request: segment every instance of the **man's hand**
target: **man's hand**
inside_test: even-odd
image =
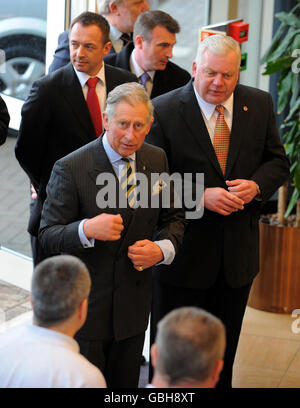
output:
[[[225,216],[229,215],[233,212],[244,209],[243,205],[244,201],[235,194],[229,192],[222,188],[216,187],[214,188],[206,188],[204,194],[204,207],[210,210],[218,213]]]
[[[31,188],[30,186],[31,192],[31,198],[34,200],[36,200],[37,196],[37,193],[33,185],[31,183]]]
[[[144,269],[148,268],[158,263],[163,260],[163,255],[162,251],[159,246],[155,243],[151,241],[146,239],[147,240],[142,240],[135,242],[132,246],[128,247],[128,256],[131,260],[136,270],[140,270],[140,266]]]
[[[104,213],[99,215],[85,221],[83,225],[83,231],[85,235],[88,239],[93,238],[97,240],[106,241],[113,241],[117,240],[121,238],[121,233],[124,229],[123,222],[122,218],[120,214],[116,215],[108,214]]]
[[[226,181],[226,182],[229,192],[233,194],[237,197],[244,201],[245,204],[249,203],[256,196],[258,192],[257,184],[253,181],[252,180],[238,179],[234,179],[236,180]]]

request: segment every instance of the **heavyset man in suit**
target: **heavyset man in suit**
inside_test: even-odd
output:
[[[73,20],[71,25],[70,42],[71,63],[57,71],[44,77],[33,84],[31,91],[22,109],[22,119],[15,149],[16,156],[20,164],[27,174],[37,193],[37,197],[32,204],[28,230],[32,237],[32,243],[33,257],[35,265],[46,257],[41,248],[36,238],[38,231],[42,206],[46,196],[46,187],[55,161],[98,137],[101,132],[93,126],[101,127],[101,113],[95,116],[99,123],[94,123],[86,100],[90,91],[88,81],[91,77],[99,79],[95,89],[98,107],[102,112],[105,106],[106,96],[114,87],[125,82],[138,81],[134,75],[123,70],[103,64],[103,58],[109,51],[111,44],[108,37],[109,33],[109,27],[105,18],[95,13],[85,12]]]
[[[110,28],[110,42],[113,43],[109,52],[119,52],[124,46],[126,44],[132,40],[133,26],[139,14],[149,9],[146,0],[98,0],[98,13],[104,16],[108,21]],[[49,72],[52,72],[65,65],[70,61],[69,42],[68,35],[69,37],[69,30],[66,30],[59,35],[57,48],[55,51],[54,58],[49,68]]]
[[[87,321],[76,337],[82,354],[86,357],[102,371],[109,387],[137,387],[145,331],[147,327],[151,301],[151,266],[158,263],[171,263],[182,240],[184,227],[184,217],[181,209],[175,209],[171,199],[169,208],[152,208],[149,200],[145,208],[135,207],[131,202],[130,193],[134,196],[135,188],[128,190],[128,198],[124,206],[119,204],[120,197],[125,198],[126,187],[134,183],[127,183],[127,178],[134,179],[139,172],[149,182],[153,173],[161,174],[168,171],[167,159],[163,150],[143,143],[153,120],[153,107],[143,87],[135,83],[119,85],[108,96],[106,109],[103,115],[104,119],[105,132],[103,136],[56,162],[47,189],[47,197],[43,209],[39,237],[42,244],[49,253],[67,253],[75,255],[82,259],[89,269],[92,283]],[[104,197],[108,193],[108,203],[103,199],[102,205],[99,196]],[[108,176],[108,186],[103,178]],[[151,240],[155,231],[155,241]],[[117,196],[110,196],[115,191]]]
[[[134,43],[129,43],[118,53],[108,55],[104,58],[105,62],[113,66],[125,69],[134,73],[140,80],[151,98],[155,97],[185,85],[189,81],[191,77],[188,72],[169,60],[172,56],[172,51],[176,41],[176,33],[180,32],[180,27],[177,21],[168,14],[159,10],[144,12],[138,17],[134,26],[134,30],[133,37]]]
[[[221,318],[225,325],[227,334],[227,344],[224,367],[220,378],[219,387],[231,387],[232,369],[242,322],[252,281],[259,270],[259,234],[258,223],[261,206],[289,176],[289,163],[277,132],[271,96],[267,93],[257,89],[237,84],[240,68],[240,46],[231,37],[215,35],[200,43],[198,53],[192,68],[193,79],[186,86],[154,99],[155,119],[147,141],[163,148],[167,153],[171,173],[204,173],[204,214],[201,219],[189,220],[182,247],[171,266],[162,265],[154,268],[154,282],[152,320],[152,342],[154,338],[157,322],[170,310],[183,306],[198,306]],[[226,144],[225,136],[231,139]],[[224,149],[219,143],[221,139]]]

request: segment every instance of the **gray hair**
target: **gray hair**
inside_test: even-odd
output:
[[[66,320],[72,316],[82,301],[89,296],[91,285],[91,279],[87,268],[83,262],[74,256],[66,255],[59,255],[47,259],[38,264],[34,271],[32,278],[31,286],[34,314],[34,319],[38,325],[48,327]]]
[[[175,386],[182,382],[204,381],[208,379],[217,362],[223,358],[225,350],[226,341],[225,330],[224,326],[220,320],[211,314],[201,309],[194,307],[183,307],[174,310],[165,316],[158,324],[158,330],[155,343],[157,344],[158,354],[157,363],[155,368],[168,382],[170,386]]]
[[[231,51],[235,52],[237,56],[238,66],[240,66],[241,60],[241,50],[238,42],[231,37],[224,35],[219,34],[213,35],[208,37],[204,40],[199,43],[199,44],[195,61],[198,67],[201,64],[203,55],[206,50],[208,50],[212,53],[218,55],[225,55]]]
[[[135,23],[133,37],[135,41],[136,35],[141,35],[147,42],[151,41],[153,29],[158,26],[161,26],[167,29],[170,33],[175,34],[180,32],[180,27],[178,22],[172,17],[167,13],[160,10],[149,10],[151,11],[146,11],[140,14]]]
[[[97,9],[98,9],[98,13],[101,14],[105,15],[110,13],[110,11],[109,4],[112,0],[98,0]],[[121,3],[124,1],[122,0],[113,0],[116,3]]]
[[[152,121],[153,115],[153,106],[149,97],[143,86],[135,82],[131,82],[122,84],[114,88],[108,95],[106,103],[106,107],[105,112],[110,122],[115,113],[115,106],[119,103],[124,101],[131,105],[138,103],[143,103],[147,106],[148,112],[148,122]]]

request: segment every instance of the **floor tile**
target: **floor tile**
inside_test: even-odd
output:
[[[279,386],[280,381],[284,374],[284,371],[274,370],[266,368],[235,364],[233,372],[233,381],[232,383],[234,388],[275,388]]]

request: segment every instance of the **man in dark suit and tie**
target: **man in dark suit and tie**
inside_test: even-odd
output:
[[[98,0],[98,13],[104,16],[108,21],[110,28],[110,40],[112,44],[110,51],[110,53],[119,52],[128,42],[132,41],[133,26],[139,14],[150,9],[146,1],[147,0]],[[66,30],[59,35],[57,48],[55,51],[54,58],[49,68],[49,72],[52,72],[65,65],[70,61],[69,44],[68,34],[69,36],[69,30]]]
[[[162,11],[155,10],[145,12],[140,15],[136,21],[133,35],[134,43],[129,43],[118,53],[107,55],[104,59],[105,62],[113,66],[122,68],[132,72],[139,78],[151,98],[158,96],[184,85],[192,78],[188,72],[169,60],[172,56],[172,51],[176,41],[176,33],[180,32],[180,27],[177,21],[168,14]]]
[[[33,186],[37,193],[37,198],[33,200],[28,230],[33,237],[37,237],[42,206],[46,196],[46,187],[53,165],[55,161],[98,137],[102,131],[101,111],[104,110],[107,93],[111,91],[114,87],[125,82],[138,81],[134,75],[123,70],[108,66],[103,63],[103,58],[109,51],[111,44],[108,37],[109,33],[109,27],[105,18],[95,13],[86,12],[77,17],[71,25],[70,42],[71,63],[57,71],[44,77],[33,84],[30,94],[22,108],[22,119],[15,149],[16,156],[20,164],[28,175]],[[46,257],[35,238],[32,241],[33,256],[35,265]]]
[[[259,270],[259,226],[260,208],[289,176],[289,163],[280,140],[276,127],[271,96],[261,90],[237,84],[240,68],[240,46],[230,36],[214,35],[200,43],[197,57],[193,64],[193,79],[186,86],[157,98],[153,102],[155,110],[155,120],[147,140],[165,150],[168,156],[171,173],[204,173],[204,214],[202,218],[189,220],[181,249],[171,266],[160,265],[154,268],[154,285],[152,317],[152,342],[155,335],[156,324],[170,310],[183,306],[195,306],[202,307],[220,318],[225,324],[227,335],[227,344],[224,367],[220,377],[219,387],[231,387],[232,369],[242,322],[252,281]]]
[[[86,323],[78,333],[76,338],[80,345],[81,353],[102,370],[109,387],[137,387],[145,331],[147,326],[151,302],[151,267],[158,263],[169,264],[173,259],[182,240],[184,228],[184,215],[180,209],[175,209],[172,198],[168,207],[150,205],[152,197],[156,192],[161,198],[161,191],[154,188],[157,183],[150,185],[152,177],[168,171],[167,159],[163,150],[143,143],[153,120],[153,107],[142,85],[131,83],[118,86],[108,96],[106,109],[103,115],[105,131],[103,136],[58,161],[54,166],[47,190],[47,197],[43,209],[39,237],[43,246],[51,253],[68,253],[77,256],[84,261],[90,272],[92,283],[87,319]],[[137,206],[140,196],[138,192],[138,176],[143,177],[148,186],[140,191],[147,205]]]

